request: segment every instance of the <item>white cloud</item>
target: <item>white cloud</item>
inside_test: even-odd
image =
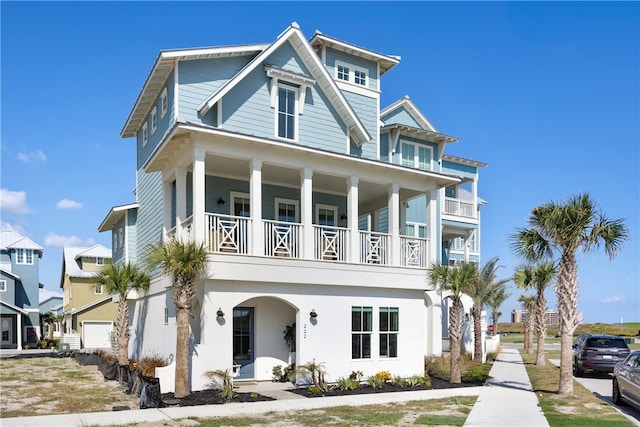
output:
[[[0,191],[0,206],[3,211],[8,213],[19,214],[27,214],[32,213],[32,209],[28,205],[26,199],[26,192],[22,191],[13,191],[2,188]]]
[[[78,202],[71,200],[65,198],[57,203],[56,207],[59,209],[77,209],[82,208],[82,204]]]
[[[26,152],[22,152],[18,154],[17,159],[25,163],[45,163],[47,158],[43,151],[37,149]]]
[[[617,295],[609,295],[611,296],[602,297],[599,301],[604,304],[607,304],[620,302],[624,300],[623,296]]]
[[[26,230],[21,226],[17,224],[14,224],[3,221],[5,220],[0,219],[0,230],[5,230],[14,231],[23,236],[27,236]]]
[[[45,236],[44,241],[45,245],[54,247],[77,246],[93,246],[96,242],[92,238],[87,239],[83,239],[77,236],[60,236],[50,232]]]

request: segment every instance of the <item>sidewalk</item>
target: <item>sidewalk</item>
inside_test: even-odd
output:
[[[220,405],[193,406],[78,414],[68,414],[0,419],[0,423],[3,427],[58,426],[108,426],[133,424],[145,422],[159,422],[168,423],[172,420],[194,417],[210,418],[215,417],[262,414],[269,412],[296,410],[308,410],[339,406],[356,406],[406,402],[414,400],[426,400],[460,396],[479,396],[464,426],[514,426],[533,427],[549,425],[540,410],[536,396],[533,392],[521,358],[517,349],[503,349],[489,373],[494,378],[484,386],[446,389],[314,398],[305,398],[287,391],[291,384],[263,383],[241,386],[243,392],[255,392],[276,398],[273,402],[231,403]]]
[[[517,349],[513,348],[507,348],[503,346],[501,352],[492,367],[490,374],[493,378],[485,383],[481,390],[478,398],[464,425],[469,427],[484,426],[514,426],[527,427],[550,426],[538,404],[538,400],[533,390],[521,357]]]

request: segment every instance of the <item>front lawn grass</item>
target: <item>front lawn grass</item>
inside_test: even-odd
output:
[[[555,365],[548,361],[544,367],[535,366],[535,353],[530,355],[520,351],[534,391],[539,401],[540,406],[551,427],[571,427],[578,426],[601,427],[617,427],[631,426],[635,425],[605,402],[594,395],[580,384],[574,381],[574,393],[570,395],[561,395],[557,394],[559,383],[559,369]],[[546,358],[559,359],[559,352],[545,352]]]

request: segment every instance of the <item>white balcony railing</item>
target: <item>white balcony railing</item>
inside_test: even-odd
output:
[[[350,260],[349,255],[350,230],[346,228],[326,226],[313,225],[313,254],[309,256],[316,260],[347,262],[366,264],[391,265],[391,235],[377,232],[359,231],[359,259]],[[237,216],[206,213],[205,218],[205,245],[211,252],[247,255],[252,253],[251,219]],[[264,257],[304,258],[302,224],[269,220],[262,220],[264,244]],[[406,267],[427,268],[430,262],[429,239],[416,237],[399,236],[400,265]],[[167,236],[188,239],[193,237],[193,221],[190,217],[178,226],[167,231]]]
[[[476,217],[472,202],[453,198],[445,198],[444,211],[445,214],[470,218],[474,218]]]

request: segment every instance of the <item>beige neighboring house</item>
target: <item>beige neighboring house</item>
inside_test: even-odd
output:
[[[93,276],[105,266],[112,262],[111,250],[99,244],[89,247],[64,247],[63,252],[63,263],[60,287],[63,291],[63,334],[67,337],[62,341],[70,343],[72,348],[106,349],[111,347],[111,334],[116,316],[117,306],[112,294],[107,294],[104,288],[93,283]]]

